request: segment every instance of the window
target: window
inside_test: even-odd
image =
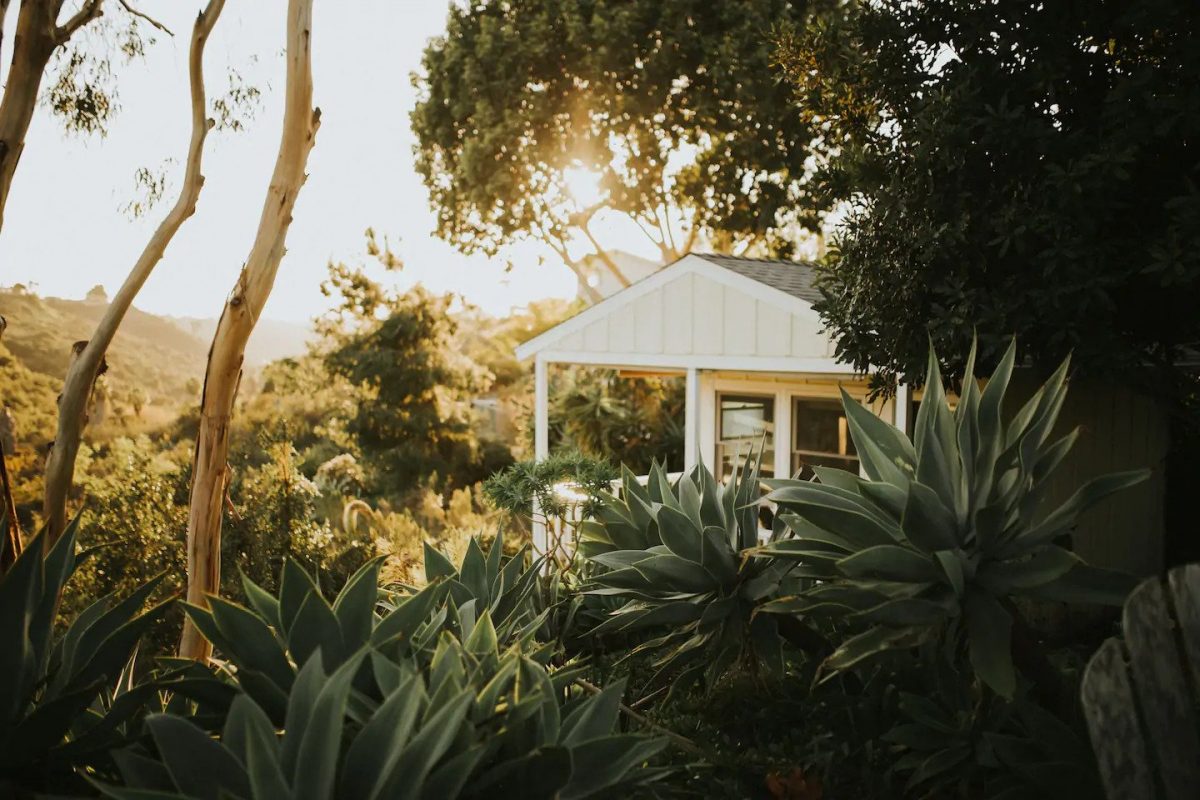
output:
[[[857,473],[859,469],[859,462],[841,402],[833,399],[796,398],[793,408],[793,441],[791,467],[793,475],[798,474],[803,480],[813,477],[812,466],[825,466],[834,467]]]
[[[723,478],[732,475],[736,467],[740,468],[749,454],[763,446],[761,475],[768,477],[774,476],[774,423],[775,405],[773,396],[721,394],[719,398],[719,420],[717,461]]]

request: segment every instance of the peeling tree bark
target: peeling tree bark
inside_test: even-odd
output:
[[[0,105],[0,231],[3,227],[4,212],[15,171],[24,147],[26,135],[36,108],[40,85],[50,58],[56,48],[65,43],[81,28],[102,14],[103,0],[87,0],[76,13],[61,25],[56,22],[64,0],[21,0],[13,41],[13,55]]]
[[[176,202],[155,231],[122,286],[105,312],[90,340],[84,343],[71,361],[60,398],[57,432],[46,466],[43,514],[48,529],[47,546],[65,530],[67,500],[72,482],[74,466],[83,431],[87,423],[87,408],[96,379],[102,370],[105,354],[134,299],[155,267],[161,260],[167,247],[184,222],[194,214],[204,180],[201,170],[204,144],[213,122],[205,116],[207,107],[203,71],[203,58],[205,46],[226,0],[209,0],[207,7],[199,14],[194,25],[190,49],[189,70],[192,127],[185,167],[183,184]]]
[[[194,461],[187,538],[188,560],[187,602],[207,606],[207,598],[219,590],[221,522],[231,419],[244,358],[245,346],[270,293],[285,249],[285,241],[296,199],[306,179],[305,170],[320,119],[320,111],[312,108],[311,45],[312,0],[288,0],[286,100],[280,148],[255,239],[246,262],[221,315],[208,358]],[[179,652],[182,657],[206,659],[212,647],[188,620],[185,624]]]

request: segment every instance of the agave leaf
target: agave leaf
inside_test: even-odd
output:
[[[145,723],[176,788],[186,796],[194,797],[217,798],[223,792],[245,797],[250,795],[249,782],[245,770],[228,750],[191,722],[170,714],[150,714]]]
[[[486,565],[486,558],[476,538],[472,537],[467,544],[467,550],[464,556],[461,569],[458,573],[458,580],[469,589],[473,597],[477,598],[480,604],[487,606],[490,602]]]
[[[289,762],[285,745],[284,763],[292,766],[292,796],[298,800],[321,800],[332,797],[340,751],[347,701],[352,681],[366,654],[361,651],[351,657],[325,680],[318,693],[304,724],[296,728],[289,723],[287,738],[300,737],[295,759]]]
[[[841,392],[843,405],[851,435],[865,472],[871,480],[886,482],[901,486],[915,473],[917,458],[912,444],[903,433],[883,420],[852,397],[842,388]]]
[[[964,614],[969,656],[971,663],[980,679],[1001,697],[1011,699],[1016,687],[1016,680],[1011,651],[1011,616],[992,595],[980,590],[968,590],[964,603]]]
[[[375,622],[374,611],[379,596],[379,571],[384,558],[378,557],[369,560],[353,574],[335,600],[333,609],[346,649],[355,650],[365,645],[370,637]]]
[[[427,582],[431,583],[438,578],[451,577],[457,575],[457,570],[449,559],[443,554],[431,546],[428,542],[423,542],[424,558],[424,569]]]
[[[422,800],[437,800],[458,797],[484,757],[494,749],[490,743],[483,743],[465,750],[447,759],[430,774],[425,783],[421,795]]]
[[[657,520],[663,544],[673,553],[683,559],[698,564],[702,562],[701,526],[690,514],[678,511],[666,506],[658,508]],[[697,495],[697,517],[699,508]]]
[[[286,689],[290,686],[294,673],[276,637],[262,619],[243,607],[218,597],[209,597],[211,614],[222,637],[233,650],[225,654],[238,663],[265,674],[281,688]]]
[[[948,507],[934,491],[919,481],[912,481],[910,485],[901,525],[905,536],[911,543],[923,551],[931,553],[936,551],[953,549],[962,544],[960,540],[957,521],[953,508]]]
[[[616,727],[620,711],[620,705],[625,689],[625,680],[620,678],[576,706],[562,721],[559,734],[559,743],[563,745],[576,745],[611,734]]]
[[[280,605],[278,600],[268,592],[252,580],[239,568],[240,577],[244,592],[251,607],[273,627],[281,633],[284,629],[280,617]]]
[[[1066,573],[1051,581],[1023,591],[1025,595],[1061,602],[1121,606],[1138,581],[1137,577],[1126,573],[1099,568],[1079,563]]]
[[[858,578],[880,578],[886,580],[919,583],[940,582],[941,572],[934,562],[928,557],[908,548],[894,545],[881,545],[862,550],[838,561],[836,566],[847,576]]]
[[[383,703],[354,739],[345,758],[341,784],[341,796],[369,800],[380,797],[380,792],[393,773],[425,701],[425,694],[418,677],[411,676],[386,697]]]
[[[863,500],[862,496],[834,487],[808,482],[793,482],[793,484],[770,492],[766,499],[824,529],[835,531],[847,539],[852,535],[859,541],[880,544],[893,544],[900,535],[899,524],[879,512],[875,506]]]
[[[283,573],[280,581],[279,612],[280,621],[283,627],[280,633],[286,637],[289,633],[296,615],[307,596],[311,593],[320,594],[320,590],[311,576],[293,559],[289,558],[284,560]]]
[[[859,621],[896,627],[931,625],[943,622],[951,616],[950,611],[945,604],[921,598],[898,598],[884,601],[878,605],[853,614],[850,618]]]
[[[240,694],[232,700],[222,736],[222,743],[235,757],[245,765],[249,763],[248,753],[251,739],[258,739],[263,751],[278,758],[279,745],[274,726],[265,712],[248,695]]]
[[[146,631],[161,619],[175,600],[168,599],[126,622],[101,643],[94,654],[81,669],[76,672],[68,686],[75,686],[87,684],[101,678],[112,678],[118,675],[134,654],[139,641]]]
[[[416,594],[406,599],[394,610],[385,616],[376,626],[371,637],[371,644],[377,648],[384,648],[398,641],[406,642],[412,639],[418,629],[430,616],[435,606],[441,603],[448,592],[448,587],[445,581],[438,581],[428,585]]]
[[[58,691],[76,682],[75,675],[94,658],[105,642],[123,626],[134,619],[148,598],[161,583],[166,575],[160,574],[139,587],[127,597],[108,610],[84,630],[79,636],[69,661],[64,661],[62,668],[51,685],[53,691]]]
[[[437,709],[424,720],[420,729],[409,742],[388,778],[374,796],[381,798],[393,798],[400,800],[419,797],[424,783],[433,767],[449,749],[466,720],[466,714],[473,700],[473,690],[467,689],[440,706],[431,703],[430,710]]]
[[[1040,546],[1067,532],[1081,514],[1112,494],[1140,483],[1149,477],[1151,471],[1143,469],[1100,476],[1084,484],[1064,503],[1003,548],[1001,555],[1014,555]]]
[[[555,796],[561,800],[581,800],[585,798],[610,795],[618,781],[631,772],[640,768],[667,745],[665,739],[651,739],[630,735],[613,735],[591,740],[571,749],[571,763],[570,780]]]
[[[912,635],[908,630],[880,626],[876,626],[843,642],[822,664],[823,669],[833,672],[842,671],[851,667],[866,659],[893,648]]]
[[[1065,549],[1051,545],[1036,552],[1030,557],[1004,561],[989,561],[980,566],[978,581],[994,594],[1005,595],[1017,590],[1031,589],[1053,581],[1064,575],[1081,563],[1079,558]]]
[[[280,766],[280,752],[277,744],[273,747],[270,742],[259,737],[252,737],[247,740],[246,769],[249,781],[253,786],[253,798],[279,798],[292,796]]]

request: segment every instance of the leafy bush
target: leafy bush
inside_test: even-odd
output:
[[[665,629],[665,633],[639,645],[634,651],[651,650],[663,652],[656,664],[664,677],[672,674],[674,691],[703,676],[710,685],[735,662],[778,673],[782,671],[782,646],[774,617],[754,614],[757,607],[777,593],[791,565],[753,552],[759,543],[758,464],[749,459],[742,472],[722,486],[702,464],[671,485],[664,467],[654,464],[645,487],[626,468],[621,497],[609,495],[596,510],[596,520],[583,523],[579,550],[594,563],[606,568],[593,575],[589,594],[619,599],[623,604],[591,632],[596,635]],[[773,543],[783,530],[778,527],[770,536]]]
[[[84,559],[74,553],[78,518],[47,551],[44,532],[33,538],[9,571],[0,578],[0,702],[0,794],[24,790],[74,791],[80,783],[73,770],[83,767],[102,772],[112,770],[108,752],[137,734],[141,712],[158,687],[151,683],[133,683],[133,664],[141,636],[164,614],[169,601],[142,610],[158,581],[149,582],[119,601],[113,595],[100,596],[70,621],[60,636],[54,633],[55,614],[62,589]]]
[[[1000,696],[1011,698],[1017,686],[1013,657],[1014,596],[1119,605],[1132,584],[1129,576],[1091,567],[1057,543],[1072,530],[1080,513],[1110,494],[1144,479],[1145,471],[1115,474],[1091,480],[1060,506],[1048,509],[1049,479],[1078,437],[1078,429],[1056,439],[1050,438],[1066,392],[1067,361],[1011,419],[1004,417],[1003,400],[1015,362],[1015,341],[981,393],[973,376],[973,353],[956,410],[950,411],[932,349],[925,394],[916,420],[915,443],[844,394],[846,417],[867,478],[831,468],[816,468],[817,481],[773,480],[768,499],[778,504],[794,537],[771,542],[758,555],[799,562],[822,583],[801,594],[776,600],[761,610],[791,614],[842,617],[867,629],[844,642],[824,663],[829,670],[843,670],[887,649],[909,647],[935,639],[963,645],[976,675]]]
[[[526,602],[539,565],[524,570],[522,558],[502,563],[502,540],[486,553],[474,542],[459,568],[429,549],[428,586],[414,593],[390,595],[383,616],[377,615],[379,559],[362,567],[330,604],[308,574],[293,561],[286,561],[277,597],[245,578],[249,608],[213,597],[209,609],[188,607],[188,614],[213,644],[242,693],[233,703],[217,742],[198,724],[159,714],[147,719],[151,741],[123,753],[119,760],[127,787],[104,786],[102,791],[114,798],[134,797],[129,788],[158,792],[157,797],[230,796],[251,799],[285,797],[482,797],[517,793],[532,797],[584,798],[652,780],[662,773],[642,765],[663,747],[663,741],[615,732],[623,683],[617,682],[595,695],[582,696],[573,686],[577,671],[547,669],[551,648],[532,644],[538,621]]]

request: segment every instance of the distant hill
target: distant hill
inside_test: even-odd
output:
[[[107,304],[102,292],[89,294],[89,300],[71,300],[39,296],[25,291],[0,288],[0,313],[9,323],[0,346],[0,407],[8,406],[20,418],[23,437],[34,442],[48,437],[54,416],[53,404],[68,365],[72,343],[89,338]],[[196,405],[216,320],[178,319],[155,315],[133,308],[126,316],[107,355],[108,369],[104,381],[110,411],[126,411],[135,406],[134,396],[142,398],[136,406],[144,410],[144,424],[172,420],[182,406]],[[278,358],[302,354],[313,335],[310,327],[261,319],[247,350],[247,367],[254,368]]]
[[[260,319],[247,345],[246,362],[249,367],[262,366],[275,360],[300,356],[306,353],[308,344],[314,340],[315,333],[311,325],[277,320]],[[203,319],[180,317],[166,317],[183,330],[207,343],[211,342],[218,320],[214,318]]]
[[[153,400],[179,400],[186,394],[189,380],[203,378],[208,345],[167,319],[132,308],[126,316],[107,354],[108,370],[106,381],[114,387],[142,389]],[[104,300],[82,301],[40,297],[29,293],[0,290],[0,312],[9,322],[3,345],[29,370],[61,381],[69,361],[72,344],[90,337],[105,308]]]

